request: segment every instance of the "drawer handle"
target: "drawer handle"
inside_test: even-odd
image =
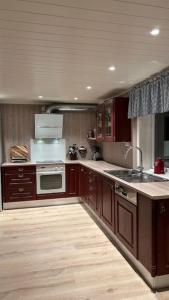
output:
[[[21,171],[25,170],[22,168],[17,169],[20,171]]]
[[[18,188],[18,192],[24,192],[24,188]]]
[[[17,177],[22,178],[23,177],[23,173],[17,175],[19,176]]]

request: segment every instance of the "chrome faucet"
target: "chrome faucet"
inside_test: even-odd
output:
[[[125,146],[128,147],[128,148],[125,154],[125,160],[126,160],[128,155],[130,151],[130,150],[134,150],[135,149],[139,151],[140,155],[140,166],[137,167],[138,171],[139,169],[140,174],[142,174],[144,168],[143,165],[143,154],[141,148],[137,147],[139,146],[134,146],[126,144]]]

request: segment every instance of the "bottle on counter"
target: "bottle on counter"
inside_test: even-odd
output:
[[[164,174],[165,173],[164,170],[164,160],[163,162],[162,158],[159,157],[155,160],[154,165],[154,173],[157,174]]]

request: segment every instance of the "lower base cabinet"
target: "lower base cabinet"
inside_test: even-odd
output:
[[[91,171],[89,171],[88,176],[88,204],[95,212],[96,210],[96,206],[97,190],[97,174],[95,172]]]
[[[165,200],[161,200],[157,202],[156,206],[157,226],[157,239],[156,243],[157,247],[157,255],[156,253],[157,261],[157,275],[162,275],[169,274],[169,199]]]
[[[85,203],[88,203],[88,187],[89,189],[88,184],[88,173],[89,173],[87,168],[85,167],[80,166],[79,173],[79,195]]]
[[[137,257],[137,207],[133,204],[128,201],[124,198],[116,194],[115,195],[115,233],[118,238],[135,257]]]
[[[102,183],[102,194],[101,213],[101,218],[106,225],[111,228],[114,233],[115,225],[115,214],[114,207],[115,209],[114,200],[114,183],[113,181],[106,178],[103,178]]]
[[[77,164],[70,164],[66,165],[66,196],[69,197],[75,197],[79,195],[79,165]]]

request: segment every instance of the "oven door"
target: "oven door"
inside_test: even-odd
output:
[[[61,193],[65,192],[65,173],[62,171],[53,171],[51,172],[37,172],[37,194],[44,194],[57,193]]]

